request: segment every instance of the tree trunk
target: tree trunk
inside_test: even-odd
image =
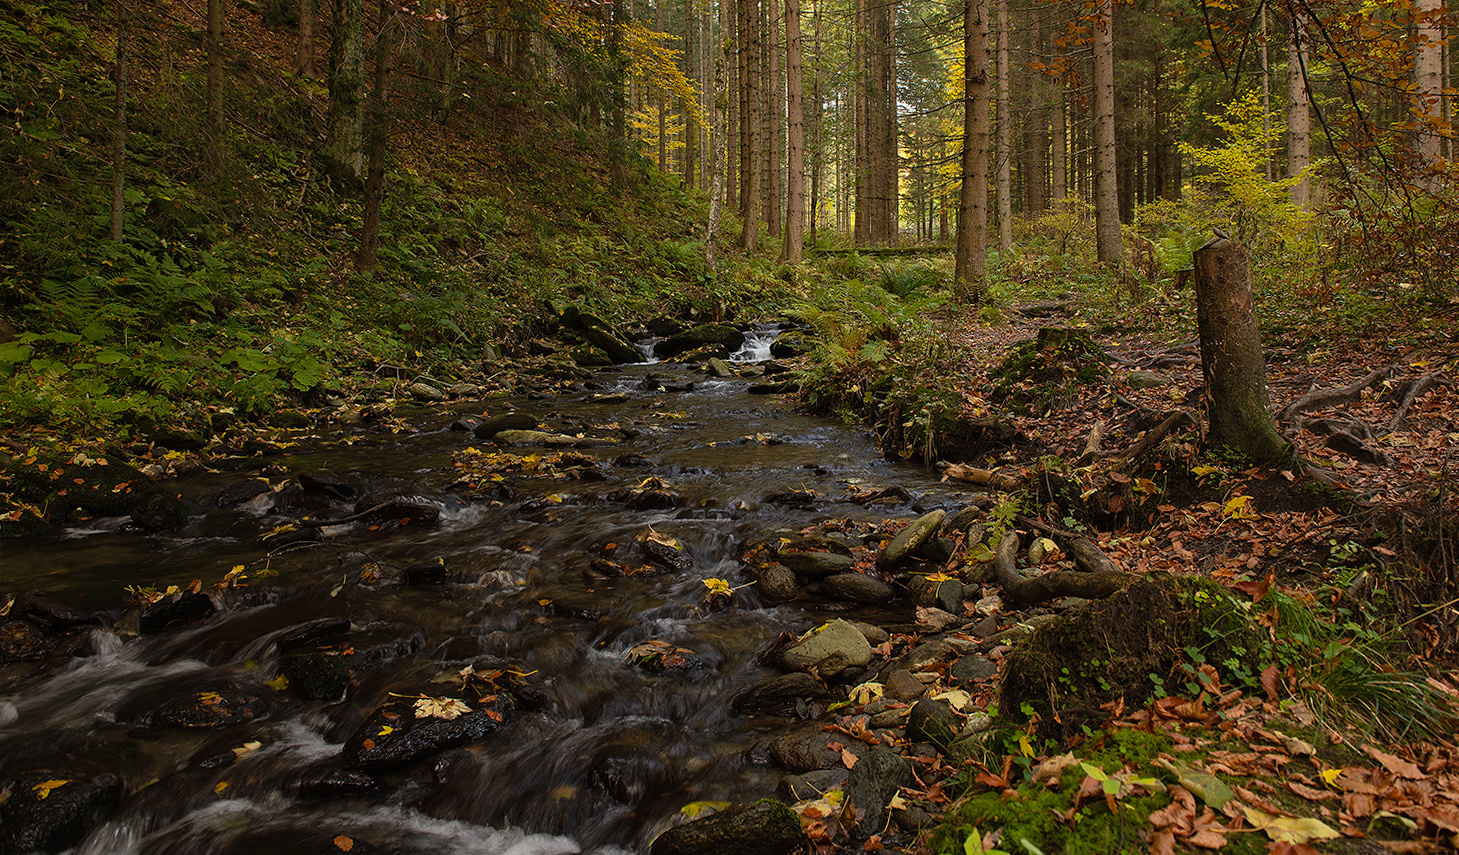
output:
[[[657,95],[658,167],[661,172],[667,172],[667,115],[666,94],[661,92]],[[661,33],[665,31],[665,0],[656,0],[656,30]]]
[[[783,227],[783,200],[782,160],[785,144],[784,131],[781,120],[786,102],[782,72],[780,15],[769,12],[779,12],[775,0],[764,0],[763,8],[766,14],[767,44],[766,50],[768,83],[765,100],[766,133],[767,139],[765,165],[766,174],[764,212],[768,233],[774,238],[781,238]]]
[[[317,14],[317,0],[300,0],[299,11],[298,36],[294,69],[297,74],[308,77],[314,77],[314,31]]]
[[[716,54],[714,62],[714,77],[711,93],[709,162],[705,164],[705,172],[711,176],[710,203],[705,235],[704,258],[707,273],[713,277],[716,272],[721,213],[724,202],[726,178],[728,174],[733,174],[725,146],[726,133],[725,126],[735,111],[728,106],[721,112],[719,105],[726,72],[725,50]]]
[[[1065,96],[1063,85],[1056,82],[1053,86],[1054,97],[1052,102],[1051,131],[1052,140],[1051,147],[1052,197],[1056,206],[1064,202],[1068,194],[1068,165],[1067,161],[1068,143]]]
[[[1093,62],[1095,159],[1094,165],[1097,259],[1102,263],[1117,263],[1122,256],[1115,127],[1114,55],[1112,33],[1112,0],[1099,0],[1091,21],[1094,45]]]
[[[224,0],[206,0],[207,27],[205,45],[207,64],[206,91],[206,112],[207,142],[209,167],[216,170],[222,165],[224,80],[223,36],[225,11]]]
[[[741,144],[740,119],[743,84],[740,74],[743,63],[739,20],[740,14],[739,3],[728,0],[721,0],[720,7],[722,47],[717,55],[717,67],[725,78],[721,81],[726,99],[723,129],[725,153],[719,166],[725,171],[725,205],[736,210],[740,209],[738,186]]]
[[[760,33],[758,7],[758,0],[738,0],[742,17],[740,22],[743,59],[741,64],[742,104],[740,119],[742,148],[741,157],[741,199],[742,229],[739,244],[747,253],[757,249],[758,243],[761,193],[760,168],[762,141],[760,136],[761,84]]]
[[[374,271],[377,262],[389,135],[388,107],[393,68],[396,53],[395,44],[400,25],[390,17],[390,0],[379,0],[379,27],[376,41],[375,72],[375,85],[370,99],[368,125],[368,169],[365,190],[362,231],[355,259],[355,269],[362,272]]]
[[[987,48],[988,34],[988,0],[965,0],[964,41],[965,59],[964,135],[961,160],[961,189],[955,260],[955,287],[959,300],[965,303],[979,303],[986,294],[986,273],[989,117],[988,64]]]
[[[1010,22],[1008,0],[998,0],[997,73],[997,96],[996,188],[999,249],[1003,251],[1010,249],[1013,242],[1012,217],[1012,185],[1011,170],[1013,153],[1011,143],[1012,139],[1010,94],[1009,27]]]
[[[623,49],[624,32],[629,23],[625,0],[611,0],[611,20],[606,43],[606,47],[611,68],[609,81],[610,93],[609,135],[610,177],[615,187],[624,188],[627,184],[627,112],[628,60]]]
[[[1273,463],[1292,454],[1292,444],[1278,432],[1270,411],[1263,354],[1254,312],[1250,273],[1245,249],[1235,241],[1217,237],[1194,253],[1194,273],[1200,346],[1208,405],[1208,446],[1234,448],[1258,464]]]
[[[125,201],[126,147],[128,132],[129,62],[128,52],[131,38],[131,27],[127,0],[120,0],[117,4],[117,24],[115,56],[112,76],[115,88],[111,151],[112,181],[111,189],[110,236],[112,241],[121,242],[123,235]]]
[[[326,146],[323,155],[325,170],[338,182],[355,187],[363,172],[363,55],[364,17],[363,0],[336,0],[334,24],[329,57],[328,85],[330,96]]]
[[[1290,23],[1288,53],[1287,178],[1294,178],[1302,174],[1310,164],[1310,92],[1307,82],[1308,54],[1305,29],[1299,17],[1295,13]],[[1305,176],[1290,187],[1290,198],[1294,205],[1306,209],[1310,203],[1310,182]]]
[[[802,258],[805,199],[803,93],[800,17],[800,0],[785,0],[786,80],[788,136],[787,149],[787,166],[786,209],[783,246],[779,259],[781,263],[798,264]]]
[[[1432,192],[1440,188],[1442,181],[1440,175],[1444,134],[1442,105],[1443,97],[1443,0],[1413,0],[1415,23],[1415,41],[1413,65],[1413,115],[1417,126],[1415,151],[1420,184]]]
[[[813,13],[813,48],[816,63],[812,71],[811,94],[812,116],[812,139],[810,173],[809,222],[809,241],[814,246],[817,239],[817,232],[821,209],[822,179],[825,161],[824,109],[822,90],[821,58],[822,4],[817,3]]]
[[[854,150],[852,178],[855,193],[853,242],[855,246],[869,245],[870,189],[871,167],[868,142],[868,107],[867,90],[869,77],[867,40],[868,18],[865,0],[854,0],[854,24],[850,36],[854,43],[853,78],[861,84],[853,86],[854,114],[852,124],[854,139]]]

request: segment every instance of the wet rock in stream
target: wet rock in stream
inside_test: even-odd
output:
[[[378,707],[343,745],[343,756],[347,764],[365,771],[397,767],[442,750],[478,741],[496,730],[511,707],[510,701],[500,695],[487,701],[464,704],[466,712],[450,706],[433,714],[433,708],[422,703],[429,698],[414,699],[408,698],[394,699]]]
[[[772,799],[763,799],[750,805],[731,807],[709,816],[667,830],[654,840],[650,848],[650,855],[786,855],[798,848],[804,839],[799,818],[786,804]]]
[[[79,844],[89,830],[104,819],[119,805],[125,793],[122,780],[113,774],[92,774],[53,769],[28,772],[0,784],[0,855],[21,855],[39,850],[49,852],[63,850]]]
[[[142,610],[139,620],[138,629],[143,634],[156,633],[208,617],[218,610],[218,606],[210,596],[199,592],[183,592],[175,595],[168,596],[149,605]]]
[[[793,671],[814,669],[823,679],[833,679],[847,669],[867,665],[872,657],[871,647],[863,634],[851,623],[838,618],[806,634],[780,651],[776,659],[782,668]]]

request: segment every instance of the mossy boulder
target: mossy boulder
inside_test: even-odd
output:
[[[94,456],[78,452],[68,455],[45,453],[20,457],[0,456],[0,492],[8,493],[19,505],[11,511],[13,525],[0,529],[4,533],[21,533],[35,528],[34,519],[38,518],[50,524],[64,524],[78,517],[140,515],[139,523],[152,531],[177,525],[188,517],[185,506],[145,474],[133,467],[107,455]]]
[[[571,304],[564,308],[559,317],[562,326],[576,333],[589,344],[602,352],[612,363],[621,364],[643,362],[641,353],[620,333],[605,320],[575,304]]]
[[[727,354],[738,350],[744,343],[744,334],[734,327],[724,324],[705,324],[666,338],[655,345],[654,351],[659,358],[666,359],[711,345],[723,348]]]
[[[763,799],[749,805],[732,807],[668,830],[657,837],[650,846],[650,855],[787,855],[799,848],[805,839],[798,816],[785,803],[771,799]]]
[[[812,337],[803,332],[797,331],[790,331],[780,334],[771,344],[769,350],[771,356],[777,359],[784,359],[797,357],[808,353],[815,349],[816,343]]]

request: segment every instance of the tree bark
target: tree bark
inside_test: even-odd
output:
[[[117,27],[115,55],[112,75],[115,89],[111,152],[112,177],[110,215],[110,237],[113,242],[121,242],[123,235],[125,203],[126,146],[128,133],[129,63],[128,53],[131,37],[131,26],[127,0],[120,0],[117,4]]]
[[[781,263],[798,264],[802,259],[805,200],[803,94],[803,79],[799,0],[785,0],[786,78],[788,139],[787,150],[787,201],[783,244],[779,259]]]
[[[1194,271],[1200,347],[1208,404],[1207,444],[1214,447],[1224,446],[1236,449],[1258,464],[1272,463],[1292,455],[1292,445],[1277,429],[1269,408],[1264,358],[1254,312],[1249,265],[1244,247],[1228,238],[1217,237],[1194,253]]]
[[[363,0],[336,0],[334,22],[329,58],[328,83],[330,101],[327,122],[328,133],[323,158],[326,171],[338,182],[356,186],[363,172],[363,116],[364,104],[363,61],[364,15]]]
[[[781,120],[786,102],[782,72],[780,14],[770,14],[771,10],[777,11],[775,0],[763,0],[766,13],[767,44],[766,48],[768,85],[765,92],[766,146],[765,168],[766,172],[764,210],[768,233],[774,238],[781,237],[783,228],[783,203],[782,158],[786,144]]]
[[[741,64],[742,106],[740,117],[742,149],[741,156],[741,200],[742,230],[739,245],[748,253],[758,249],[761,192],[760,177],[760,165],[763,142],[760,135],[762,101],[761,48],[758,0],[738,0],[742,16],[740,22],[743,59]]]
[[[955,288],[959,301],[966,303],[979,303],[986,294],[986,276],[988,169],[989,105],[987,57],[988,25],[988,0],[965,0],[964,39],[964,136],[961,155],[961,189],[957,230],[955,265]]]
[[[389,121],[388,108],[399,24],[391,18],[389,0],[379,0],[379,25],[376,43],[375,85],[370,100],[368,131],[368,165],[360,245],[355,256],[355,268],[361,272],[373,271],[377,263],[389,135]]]
[[[206,93],[206,120],[210,168],[217,169],[222,163],[224,80],[223,34],[225,13],[224,0],[207,0],[207,27],[205,43],[205,51],[207,62]]]
[[[299,13],[298,36],[294,69],[297,74],[308,77],[314,77],[314,32],[317,13],[317,0],[300,0]]]
[[[1443,0],[1413,0],[1415,24],[1415,41],[1413,65],[1413,97],[1412,109],[1417,127],[1415,145],[1416,165],[1420,172],[1419,183],[1430,191],[1438,190],[1443,183],[1438,173],[1441,167],[1443,132],[1443,88],[1442,61],[1444,37],[1442,24]]]
[[[1006,251],[1013,245],[1012,212],[1012,150],[1011,105],[1010,101],[1009,18],[1008,0],[998,0],[997,73],[997,100],[996,187],[999,250]]]
[[[1290,25],[1288,50],[1287,178],[1301,177],[1310,164],[1310,92],[1307,82],[1308,50],[1305,30],[1299,16],[1294,12]],[[1304,176],[1290,187],[1290,197],[1293,204],[1306,210],[1310,204],[1310,181]]]
[[[1102,263],[1116,263],[1122,258],[1115,124],[1114,58],[1112,32],[1112,0],[1099,0],[1091,21],[1094,45],[1093,64],[1095,159],[1094,167],[1097,258]]]

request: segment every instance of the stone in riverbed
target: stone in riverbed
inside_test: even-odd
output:
[[[913,603],[918,606],[928,606],[935,607],[952,614],[960,614],[963,609],[964,584],[956,579],[944,579],[934,580],[924,576],[914,576],[909,582],[908,591]]]
[[[422,701],[409,698],[394,699],[378,707],[343,746],[343,757],[350,766],[366,770],[396,767],[445,749],[478,741],[496,730],[511,705],[502,695],[483,703],[475,701],[467,705],[467,711],[450,718],[422,711]]]
[[[832,769],[818,770],[787,776],[781,780],[776,792],[795,802],[818,799],[832,790],[841,790],[845,787],[849,772],[841,767]]]
[[[17,855],[38,851],[57,851],[71,848],[79,844],[91,828],[103,821],[121,802],[125,792],[121,779],[113,774],[86,774],[73,771],[43,770],[25,773],[0,785],[0,855]]]
[[[950,683],[956,687],[966,688],[977,682],[991,679],[997,676],[998,670],[997,664],[987,658],[976,655],[968,655],[955,662],[949,670]]]
[[[0,625],[0,664],[44,659],[51,651],[55,643],[45,637],[37,627],[29,621],[11,620]]]
[[[144,726],[174,728],[210,728],[231,726],[250,722],[267,713],[267,704],[257,695],[238,689],[225,687],[212,691],[200,691],[165,701],[135,717],[136,722]],[[120,713],[118,718],[124,718],[126,713]]]
[[[347,657],[340,655],[340,651],[311,651],[289,653],[281,661],[281,670],[289,682],[289,688],[310,699],[331,701],[340,700],[348,689],[350,678],[350,665]]]
[[[778,555],[780,563],[795,573],[808,577],[817,578],[849,572],[855,563],[854,559],[849,556],[831,552],[788,552]]]
[[[848,668],[866,666],[872,659],[872,649],[865,637],[852,623],[837,619],[809,632],[780,651],[776,659],[782,667],[791,671],[815,669],[822,679],[831,679]]]
[[[412,397],[421,402],[431,403],[445,401],[448,397],[443,391],[428,383],[418,381],[410,385],[407,390]]]
[[[482,440],[491,440],[497,433],[507,430],[536,430],[539,425],[537,419],[525,413],[509,412],[481,420],[472,430],[475,437]]]
[[[650,855],[787,855],[799,848],[805,839],[798,816],[785,803],[771,799],[763,799],[749,805],[731,807],[714,814],[669,829],[658,836],[650,845]]]
[[[938,509],[925,514],[911,523],[894,537],[883,549],[875,562],[880,569],[887,570],[895,568],[923,543],[934,534],[947,515],[944,510]]]
[[[766,567],[760,570],[757,577],[757,586],[762,596],[769,600],[779,602],[786,602],[794,599],[799,594],[799,584],[795,574],[787,567],[778,564]]]
[[[931,698],[923,698],[914,704],[908,714],[906,727],[907,737],[910,741],[927,742],[943,750],[949,745],[960,729],[960,723],[955,713],[944,702]]]
[[[664,339],[656,344],[654,348],[655,355],[662,359],[668,359],[683,353],[716,344],[731,353],[743,346],[744,334],[733,327],[723,324],[705,324]]]
[[[783,735],[771,741],[769,748],[770,755],[785,767],[798,772],[809,772],[814,770],[837,768],[843,765],[840,751],[829,746],[832,741],[841,741],[836,734],[823,731],[818,728],[811,728]]]
[[[806,672],[793,672],[773,677],[758,684],[734,700],[732,706],[736,711],[763,711],[778,710],[793,706],[796,701],[823,696],[826,690],[821,682]]]
[[[891,587],[877,578],[861,573],[843,573],[828,577],[820,583],[822,595],[837,600],[871,605],[889,601],[893,595]]]
[[[908,761],[895,752],[883,746],[877,746],[861,756],[850,771],[845,792],[853,808],[863,812],[853,832],[855,838],[863,840],[886,826],[888,805],[902,786],[911,783],[912,775]]]
[[[217,611],[217,606],[209,595],[200,593],[185,592],[166,597],[151,604],[142,611],[139,622],[139,633],[146,634],[161,631],[210,616]]]

